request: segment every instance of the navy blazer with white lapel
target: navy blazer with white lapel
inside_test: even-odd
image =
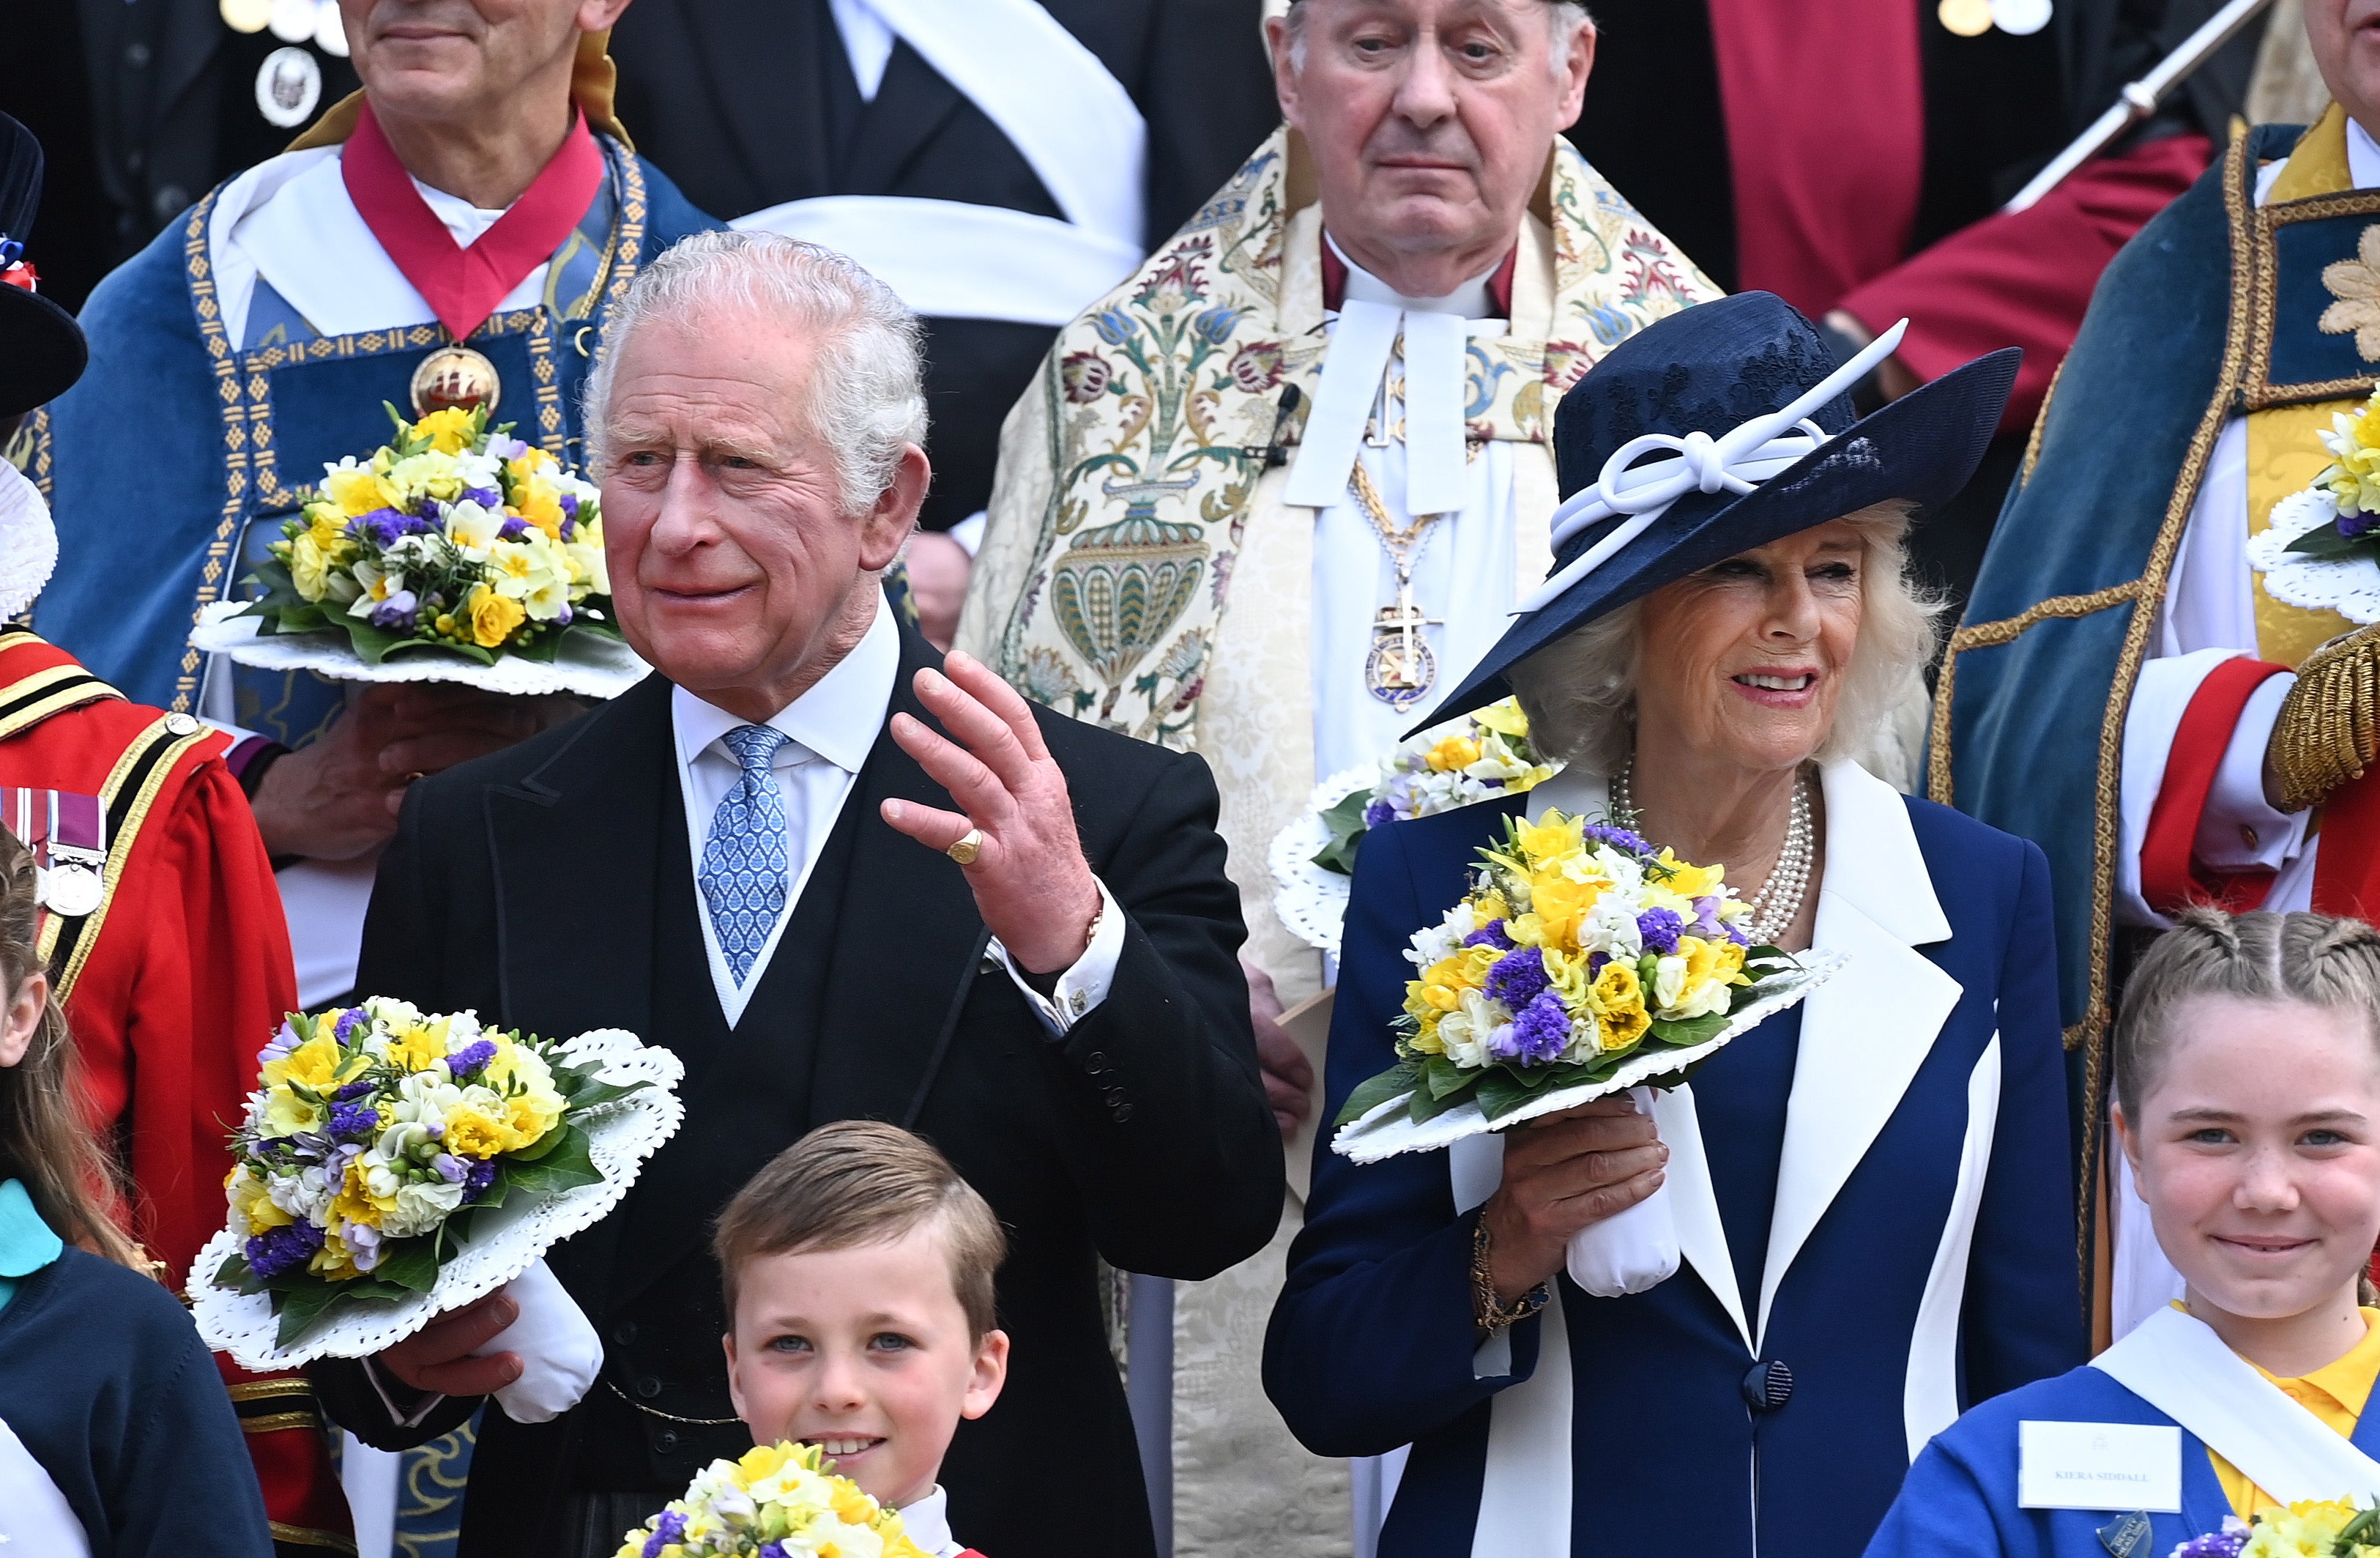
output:
[[[1968,1403],[2069,1368],[2084,1356],[2046,862],[2037,847],[1927,802],[1900,797],[1852,763],[1823,770],[1826,836],[1815,943],[1849,959],[1805,1004],[1761,1293],[1742,1301],[1702,1154],[1674,1147],[1669,1175],[1685,1266],[1647,1294],[1598,1300],[1560,1278],[1573,1376],[1573,1551],[1604,1552],[1596,1531],[1689,1528],[1708,1552],[1835,1558],[1858,1547],[1889,1504],[1912,1455]],[[1307,1216],[1267,1340],[1266,1388],[1301,1440],[1319,1454],[1358,1455],[1414,1446],[1380,1540],[1382,1558],[1468,1552],[1494,1396],[1535,1369],[1542,1317],[1513,1328],[1512,1375],[1475,1379],[1470,1264],[1474,1218],[1457,1215],[1446,1155],[1416,1153],[1362,1167],[1330,1152],[1318,1141]],[[1388,827],[1367,835],[1354,881],[1327,1070],[1329,1109],[1393,1061],[1391,1027],[1411,972],[1402,950],[1464,892],[1476,853],[1526,801],[1520,797]],[[1755,1416],[1742,1391],[1755,1358],[1785,1362],[1796,1382],[1784,1406]]]
[[[2181,1509],[2179,1513],[2139,1512],[2151,1523],[2147,1536],[2124,1548],[2119,1532],[2127,1512],[2029,1509],[2019,1507],[2019,1423],[2031,1420],[2169,1426],[2174,1420],[2099,1369],[2085,1366],[2010,1393],[1979,1406],[1935,1439],[1912,1467],[1899,1498],[1866,1550],[1867,1558],[2106,1558],[2120,1550],[2125,1558],[2165,1558],[2181,1543],[2218,1529],[2232,1512],[2202,1439],[2180,1430]],[[2380,1459],[2380,1412],[2365,1411],[2350,1441],[2367,1455]],[[2341,1490],[2341,1496],[2369,1499],[2365,1490]]]
[[[693,1314],[670,1336],[638,1302],[662,1274],[707,1250],[721,1197],[814,1126],[850,1117],[889,1120],[926,1135],[988,1199],[1011,1238],[997,1296],[1014,1349],[1006,1392],[987,1418],[962,1425],[942,1470],[956,1528],[994,1553],[1064,1548],[1154,1554],[1130,1420],[1106,1338],[1097,1267],[1203,1279],[1263,1248],[1283,1198],[1278,1134],[1262,1089],[1235,952],[1244,933],[1215,823],[1218,797],[1204,761],[1037,709],[1046,742],[1066,774],[1085,854],[1128,919],[1109,997],[1054,1041],[985,949],[989,935],[958,868],[881,821],[886,797],[950,809],[955,803],[880,727],[835,828],[854,830],[812,1033],[779,1032],[747,1016],[718,1053],[689,1057],[686,1122],[609,1218],[554,1248],[549,1262],[606,1341],[604,1384],[552,1424],[517,1425],[492,1409],[482,1421],[460,1552],[540,1555],[555,1539],[559,1496],[589,1487],[584,1418],[608,1390],[659,1384],[665,1406],[701,1418],[726,1409],[716,1321]],[[657,675],[574,724],[416,785],[381,865],[365,933],[358,988],[555,1037],[617,1026],[667,1045],[687,1025],[654,1004],[656,920],[697,913],[691,880],[653,892],[666,831],[684,838],[668,682]],[[395,1428],[354,1365],[320,1364],[315,1376],[334,1418],[370,1442],[394,1448],[444,1432],[478,1403],[453,1399],[411,1430]],[[809,1059],[806,1115],[718,1129],[739,1077],[802,1055]],[[651,1419],[650,1472],[624,1493],[683,1481],[701,1463],[688,1432]],[[941,658],[906,627],[890,711],[935,724],[914,694],[914,675]],[[1070,1491],[1053,1502],[1037,1467],[1053,1444],[1068,1445]]]

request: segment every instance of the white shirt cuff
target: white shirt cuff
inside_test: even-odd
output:
[[[990,942],[988,954],[999,960],[1038,1018],[1053,1036],[1062,1036],[1105,1000],[1112,983],[1124,939],[1124,915],[1103,882],[1093,877],[1100,897],[1099,916],[1087,947],[1080,958],[1060,977],[1052,993],[1046,996],[1033,986],[997,938]]]
[[[410,1429],[421,1424],[446,1397],[442,1394],[428,1395],[408,1414],[398,1407],[390,1394],[381,1370],[374,1358],[367,1357],[363,1361],[364,1371],[395,1426]]]
[[[2269,805],[2265,795],[2264,772],[2267,749],[2282,706],[2296,680],[2293,675],[2270,676],[2252,694],[2236,724],[2201,819],[2192,851],[2200,861],[2225,872],[2259,869],[2277,870],[2302,849],[2309,812],[2285,813]]]
[[[1479,1381],[1506,1378],[1513,1374],[1511,1327],[1502,1327],[1494,1331],[1475,1347],[1473,1360],[1474,1379]]]
[[[988,525],[988,511],[979,510],[950,528],[946,534],[972,557],[978,554]]]

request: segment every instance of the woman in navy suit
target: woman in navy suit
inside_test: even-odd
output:
[[[1720,863],[1755,905],[1754,941],[1845,955],[1832,980],[1721,1051],[1641,1114],[1618,1098],[1457,1148],[1360,1166],[1318,1148],[1307,1217],[1267,1341],[1266,1388],[1303,1442],[1327,1455],[1382,1455],[1411,1445],[1378,1543],[1381,1558],[1540,1558],[1660,1548],[1776,1558],[1839,1558],[1866,1542],[1917,1450],[1972,1402],[2076,1365],[2085,1356],[2046,864],[2035,846],[1895,790],[1870,770],[1907,760],[1893,740],[1933,645],[1932,610],[1903,579],[1906,515],[1961,488],[1998,420],[2017,354],[1982,359],[1855,423],[1816,330],[1779,298],[1753,292],[1665,319],[1609,354],[1561,403],[1554,437],[1567,500],[1555,518],[1556,573],[1435,720],[1518,691],[1540,747],[1570,761],[1526,809],[1633,812],[1638,832],[1698,864]],[[1411,937],[1464,895],[1476,853],[1524,803],[1515,797],[1374,831],[1356,869],[1327,1071],[1330,1107],[1392,1062]],[[1683,1264],[1645,1292],[1593,1297],[1562,1272],[1569,1241],[1667,1186]]]

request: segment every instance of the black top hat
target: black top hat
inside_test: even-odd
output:
[[[1847,388],[1898,342],[1898,330],[1840,370],[1814,324],[1776,295],[1754,291],[1702,304],[1662,319],[1616,347],[1566,394],[1555,416],[1554,444],[1564,505],[1555,517],[1556,566],[1505,634],[1424,723],[1433,724],[1508,696],[1510,668],[1581,625],[1721,560],[1888,500],[1936,505],[1955,494],[1973,472],[1999,420],[2022,353],[2011,347],[1970,362],[1854,421]],[[1803,410],[1794,405],[1825,388],[1825,399]],[[1637,463],[1660,453],[1667,462]]]
[[[0,113],[0,419],[16,416],[48,402],[72,385],[82,373],[88,357],[84,335],[70,313],[31,289],[33,271],[23,250],[41,199],[43,160],[40,142],[23,125]]]

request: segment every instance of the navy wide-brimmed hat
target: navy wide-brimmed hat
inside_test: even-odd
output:
[[[1563,502],[1553,518],[1554,569],[1524,602],[1512,627],[1416,730],[1507,697],[1510,668],[1579,626],[1722,560],[1888,500],[1935,505],[1957,493],[1972,475],[1998,426],[2022,353],[2012,347],[1973,360],[1855,421],[1848,392],[1899,344],[1899,325],[1840,368],[1812,323],[1774,294],[1753,291],[1702,304],[1662,319],[1616,347],[1564,396],[1555,417],[1554,445]]]
[[[38,140],[16,119],[0,113],[0,419],[14,416],[45,404],[72,385],[82,372],[88,357],[84,335],[73,317],[55,303],[19,283],[32,278],[23,252],[41,198],[43,157]]]

